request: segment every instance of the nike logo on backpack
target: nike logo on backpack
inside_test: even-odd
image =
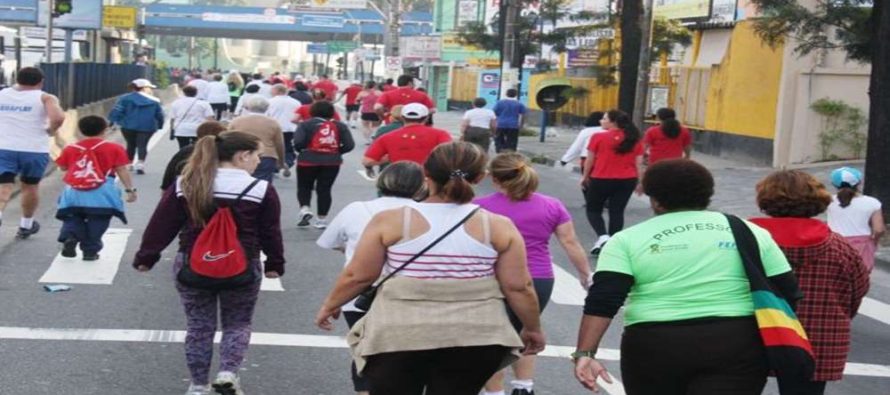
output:
[[[208,251],[203,255],[202,259],[207,262],[211,262],[218,261],[227,257],[235,253],[235,249],[228,252],[216,255],[212,255],[211,252],[212,251]]]

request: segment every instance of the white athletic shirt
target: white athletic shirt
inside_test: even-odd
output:
[[[498,254],[490,245],[490,227],[488,215],[483,212],[482,216],[486,241],[479,241],[468,234],[462,225],[426,253],[400,271],[395,275],[423,279],[473,279],[493,277]],[[390,246],[387,251],[387,261],[384,267],[384,274],[390,273],[441,236],[478,206],[473,204],[414,203],[406,207],[406,214],[412,209],[418,212],[429,224],[430,230],[417,238]],[[403,234],[410,234],[410,215],[405,215],[406,219]]]
[[[174,136],[181,137],[197,137],[197,128],[210,117],[214,117],[215,113],[208,102],[196,98],[186,97],[182,97],[172,103],[170,117],[174,124]]]
[[[230,103],[230,95],[228,90],[228,86],[225,82],[219,81],[213,81],[208,83],[208,93],[207,102],[215,104],[225,104]]]
[[[587,158],[588,154],[588,146],[593,135],[606,131],[601,127],[588,127],[581,130],[572,144],[562,157],[560,161],[568,163],[578,158]]]
[[[49,153],[49,138],[47,132],[48,124],[46,111],[42,99],[45,92],[38,90],[28,90],[20,91],[13,87],[0,90],[0,149],[20,152],[43,153]]]
[[[189,86],[193,86],[197,89],[197,93],[196,97],[201,100],[207,100],[209,93],[209,84],[206,80],[200,79],[194,79],[188,83]]]
[[[298,101],[286,95],[282,95],[280,96],[275,96],[268,100],[269,105],[265,115],[276,120],[281,128],[283,132],[292,132],[296,131],[297,125],[291,121],[295,118],[295,113],[302,104]]]
[[[475,108],[464,112],[463,120],[469,120],[469,127],[474,127],[488,129],[491,127],[491,122],[497,118],[494,112],[491,110],[483,108]]]
[[[374,200],[363,202],[354,202],[346,206],[332,221],[316,242],[320,247],[330,249],[344,249],[346,259],[345,264],[349,263],[354,255],[356,247],[366,226],[377,213],[387,210],[405,206],[412,203],[411,199],[392,197],[382,197]],[[341,307],[343,311],[362,311],[354,307],[354,300]]]
[[[872,230],[870,224],[871,217],[876,211],[881,210],[882,206],[881,202],[873,197],[860,195],[853,198],[849,206],[842,208],[836,196],[833,197],[833,202],[828,206],[827,214],[829,227],[835,232],[845,237],[862,236],[868,236],[872,234]]]

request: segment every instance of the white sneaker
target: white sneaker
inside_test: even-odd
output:
[[[302,207],[300,211],[297,227],[302,228],[308,227],[311,223],[313,216],[312,212],[306,207]]]
[[[190,384],[190,385],[185,395],[210,395],[210,387],[206,385],[200,385]]]
[[[137,162],[135,165],[135,170],[136,174],[142,175],[145,174],[144,167],[144,163],[142,162]]]
[[[213,388],[216,393],[222,395],[244,395],[244,394],[240,386],[240,380],[234,372],[220,371],[218,374],[216,379],[212,385]]]
[[[603,235],[598,238],[593,247],[590,251],[590,254],[595,256],[599,254],[606,243],[610,240],[610,236],[608,235]]]
[[[317,218],[313,226],[318,229],[325,229],[328,225],[328,223],[326,219]]]

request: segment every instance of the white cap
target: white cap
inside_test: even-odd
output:
[[[148,80],[146,79],[137,79],[132,81],[132,84],[139,88],[147,88],[145,87],[152,88],[158,88]]]
[[[401,114],[403,118],[408,119],[415,120],[424,118],[429,115],[429,109],[425,105],[418,103],[409,103],[402,108]]]

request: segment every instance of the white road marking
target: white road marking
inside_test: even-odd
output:
[[[126,248],[128,239],[132,231],[131,229],[111,228],[105,234],[102,239],[104,247],[100,254],[100,260],[87,262],[81,259],[82,252],[78,251],[78,258],[66,258],[58,254],[54,259],[49,268],[40,279],[40,283],[90,284],[111,284],[115,277]]]
[[[879,321],[890,326],[890,305],[868,297],[865,297],[862,302],[858,312],[862,315],[866,316]]]
[[[11,327],[0,327],[0,340],[35,340],[68,341],[119,342],[159,343],[182,343],[186,335],[185,331],[124,329],[78,329]],[[257,346],[308,347],[313,348],[348,348],[345,339],[339,336],[254,332],[251,336],[251,344]],[[847,363],[844,373],[848,375],[890,378],[890,365]],[[574,347],[564,346],[548,346],[540,355],[546,357],[568,358]],[[600,360],[619,361],[620,350],[600,348],[597,355]],[[215,342],[219,342],[221,333],[217,333]]]
[[[156,145],[160,143],[161,140],[168,136],[169,130],[166,125],[164,128],[157,132],[153,134],[148,144],[147,149],[150,153]]]
[[[263,271],[261,286],[261,291],[276,291],[281,292],[285,291],[285,290],[281,281],[281,278],[272,279],[266,278]],[[267,258],[265,254],[261,252],[260,257],[261,262],[265,262]]]
[[[553,265],[555,280],[554,289],[551,298],[551,302],[563,305],[583,306],[587,294],[580,284],[579,280],[573,275],[564,269],[557,265]]]

